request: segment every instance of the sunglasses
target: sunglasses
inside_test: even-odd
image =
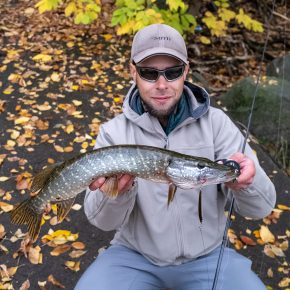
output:
[[[168,68],[163,70],[159,70],[154,68],[145,67],[141,67],[136,65],[136,68],[138,73],[141,78],[147,81],[152,82],[156,82],[160,76],[160,75],[164,76],[165,79],[170,82],[178,79],[183,75],[185,67],[184,65],[181,65],[173,67]]]

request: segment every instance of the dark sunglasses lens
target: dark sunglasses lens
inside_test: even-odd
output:
[[[148,68],[139,68],[139,73],[141,77],[147,80],[151,81],[155,81],[158,77],[158,71],[154,69]]]
[[[174,80],[180,77],[183,73],[183,66],[179,66],[181,67],[176,67],[170,68],[166,70],[165,71],[165,75],[167,79],[167,80],[171,81],[169,80]]]

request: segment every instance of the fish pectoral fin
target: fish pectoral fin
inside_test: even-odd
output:
[[[167,203],[168,207],[169,205],[173,200],[177,189],[177,186],[175,184],[171,183],[170,182],[168,193],[168,199]]]
[[[109,177],[108,177],[102,187],[102,189],[105,193],[105,194],[111,198],[116,198],[118,194],[118,179],[116,175],[113,176]]]
[[[54,164],[47,167],[41,171],[34,177],[31,189],[31,192],[35,192],[43,188],[46,182],[51,174],[55,169],[57,167],[61,164],[59,162],[58,164]]]
[[[29,235],[33,242],[36,240],[39,234],[41,226],[42,214],[42,212],[38,212],[34,207],[32,201],[32,199],[27,199],[18,205],[12,210],[10,215],[11,219],[11,222],[15,224],[26,224],[28,227],[28,231]]]
[[[74,204],[75,198],[70,198],[72,199],[69,199],[57,202],[57,218],[58,222],[62,222],[65,217],[66,217],[72,206]]]

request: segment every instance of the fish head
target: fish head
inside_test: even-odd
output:
[[[201,159],[181,160],[183,159],[172,160],[169,165],[166,172],[171,182],[183,189],[194,188],[212,184],[217,184],[227,182],[235,179],[240,174],[238,166],[231,164],[220,164],[205,158],[199,158]]]

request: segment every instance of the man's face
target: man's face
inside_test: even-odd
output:
[[[137,71],[135,66],[132,63],[130,66],[131,74],[139,90],[142,99],[148,112],[152,115],[158,118],[165,118],[173,111],[181,96],[183,89],[185,79],[188,72],[188,65],[186,65],[183,75],[179,78],[173,81],[167,81],[162,74],[155,82],[150,82],[145,80],[141,78]],[[168,68],[177,66],[182,65],[182,62],[177,59],[176,58],[164,55],[160,55],[156,56],[152,56],[137,64],[138,67],[142,67],[153,68],[163,70]]]

